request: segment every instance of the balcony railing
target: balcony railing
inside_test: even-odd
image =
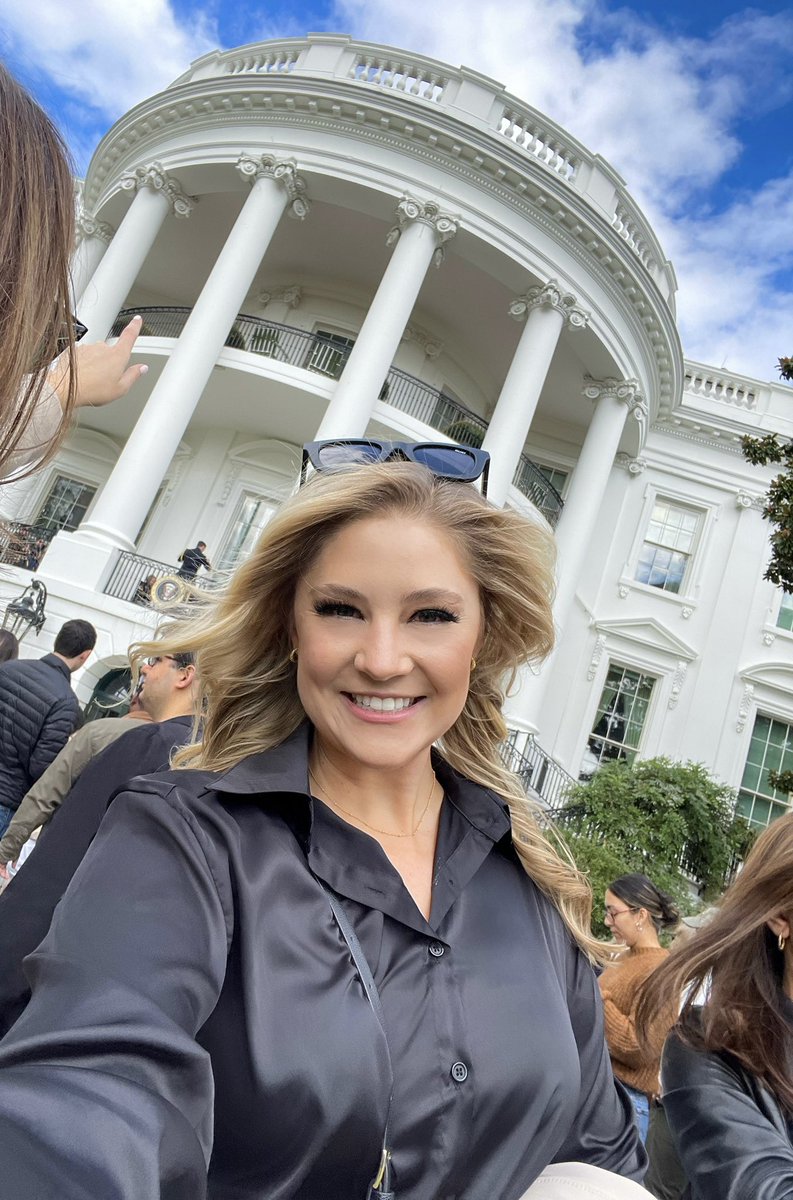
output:
[[[235,320],[225,340],[225,346],[242,350],[336,379],[340,377],[352,348],[333,341],[321,333],[311,332],[241,313]],[[395,367],[390,368],[379,394],[379,399],[456,441],[480,447],[489,426],[484,419],[441,391]],[[539,509],[553,527],[556,523],[564,505],[561,497],[535,464],[526,455],[521,455],[513,481],[514,486]],[[136,312],[143,317],[142,336],[178,338],[192,310],[188,307],[158,306],[124,310],[118,314],[110,335],[117,336]]]
[[[36,571],[43,556],[47,549],[56,529],[13,521],[0,520],[0,562],[7,565],[18,567],[32,571]]]
[[[564,808],[568,791],[577,782],[564,768],[546,753],[532,737],[528,741],[522,752],[517,750],[509,741],[502,746],[502,756],[507,767],[517,775],[527,792],[538,797],[551,819],[558,820]]]
[[[226,578],[219,573],[200,573],[196,576],[186,577],[180,575],[180,567],[131,552],[122,552],[116,561],[110,576],[103,590],[105,594],[146,607],[163,608],[175,607],[189,600],[189,589],[194,588],[210,591],[222,585]]]

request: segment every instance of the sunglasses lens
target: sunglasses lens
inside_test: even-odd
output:
[[[451,479],[470,480],[476,477],[476,456],[465,448],[454,446],[435,445],[433,446],[416,446],[413,451],[415,460],[429,469],[436,475]]]
[[[367,464],[379,460],[381,456],[380,447],[372,443],[362,441],[358,442],[345,442],[331,443],[321,446],[318,452],[319,461],[322,468],[328,468],[348,464]]]

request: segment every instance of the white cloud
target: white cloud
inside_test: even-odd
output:
[[[124,5],[108,0],[81,0],[78,13],[73,4],[57,0],[34,0],[28,4],[13,0],[0,0],[0,22],[4,42],[17,58],[25,61],[29,69],[50,77],[59,88],[112,119],[155,92],[165,87],[186,69],[191,60],[216,47],[219,41],[211,18],[198,8],[187,25],[178,21],[168,0],[140,0]]]

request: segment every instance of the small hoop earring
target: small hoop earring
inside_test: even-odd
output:
[[[470,668],[470,672],[473,673],[473,672],[476,668],[477,664],[477,660],[473,657],[471,660]]]
[[[785,947],[787,938],[781,933],[778,936],[778,947],[780,952],[784,952]]]
[[[293,664],[297,663],[298,657],[298,651],[296,647],[293,647],[288,656],[288,661]]]

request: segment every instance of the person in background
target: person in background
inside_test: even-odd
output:
[[[211,565],[205,554],[206,548],[206,542],[198,541],[196,547],[184,550],[177,560],[183,564],[179,571],[179,576],[186,579],[194,579],[202,566],[207,570],[211,570]]]
[[[125,395],[148,367],[128,364],[142,322],[134,317],[112,347],[103,342],[77,348],[78,323],[72,315],[69,264],[74,242],[74,182],[65,146],[51,119],[0,63],[0,479],[21,477],[51,458],[69,427],[75,408],[102,405]]]
[[[617,943],[626,948],[615,962],[605,968],[598,980],[604,1004],[605,1032],[615,1074],[627,1090],[634,1108],[641,1138],[645,1142],[648,1131],[650,1098],[660,1092],[659,1077],[660,1053],[666,1033],[675,1019],[676,1009],[658,1016],[653,1050],[639,1043],[635,1022],[636,1009],[642,984],[670,953],[661,946],[658,935],[662,930],[674,928],[680,916],[671,898],[643,874],[627,874],[616,879],[605,892],[605,921]]]
[[[48,931],[55,910],[97,832],[113,794],[140,773],[167,770],[173,749],[187,743],[193,723],[196,695],[195,669],[191,653],[156,656],[141,666],[142,687],[139,698],[150,720],[132,722],[123,733],[86,765],[43,830],[36,849],[0,895],[0,1037],[6,1033],[24,1007],[30,995],[29,982],[23,970],[23,959],[37,947]],[[115,724],[122,725],[122,719],[114,719]],[[0,1191],[2,1195],[2,1175],[0,1171]]]
[[[140,721],[153,719],[142,704],[140,709],[123,717],[102,718],[89,722],[73,734],[60,752],[24,797],[0,842],[0,878],[9,879],[8,865],[13,864],[22,848],[35,831],[45,826],[90,761],[112,742],[137,726]]]
[[[518,1200],[551,1161],[581,1160],[636,1180],[646,1166],[628,1100],[615,1083],[605,1045],[598,990],[588,956],[603,952],[589,930],[592,892],[569,858],[549,841],[527,795],[500,759],[505,681],[523,664],[544,657],[552,647],[553,541],[545,524],[491,505],[460,476],[452,445],[432,455],[433,468],[402,460],[318,471],[276,514],[221,596],[156,644],[159,656],[193,646],[205,710],[201,739],[177,755],[171,773],[135,779],[114,801],[42,944],[26,962],[34,990],[28,1008],[0,1045],[0,1160],[8,1196],[35,1196],[45,1180],[57,1180],[59,1200],[83,1197],[243,1200],[361,1200],[374,1197]],[[472,477],[483,452],[462,451]],[[8,888],[23,882],[42,846]]]
[[[24,796],[60,751],[80,721],[80,708],[70,684],[70,675],[85,664],[96,644],[96,629],[86,620],[77,619],[64,622],[55,640],[53,653],[34,660],[13,660],[0,664],[0,837],[4,834]]]
[[[133,602],[140,605],[146,606],[150,605],[152,596],[151,595],[153,586],[157,580],[156,574],[150,574],[140,581],[133,597]]]
[[[793,1194],[793,1021],[793,814],[775,820],[757,839],[742,868],[706,925],[652,975],[640,1004],[637,1019],[643,1033],[679,997],[684,997],[679,1020],[664,1046],[661,1071],[664,1108],[690,1185],[685,1200],[788,1200]]]
[[[0,663],[18,659],[19,653],[19,643],[15,635],[8,630],[4,629],[0,631]]]

